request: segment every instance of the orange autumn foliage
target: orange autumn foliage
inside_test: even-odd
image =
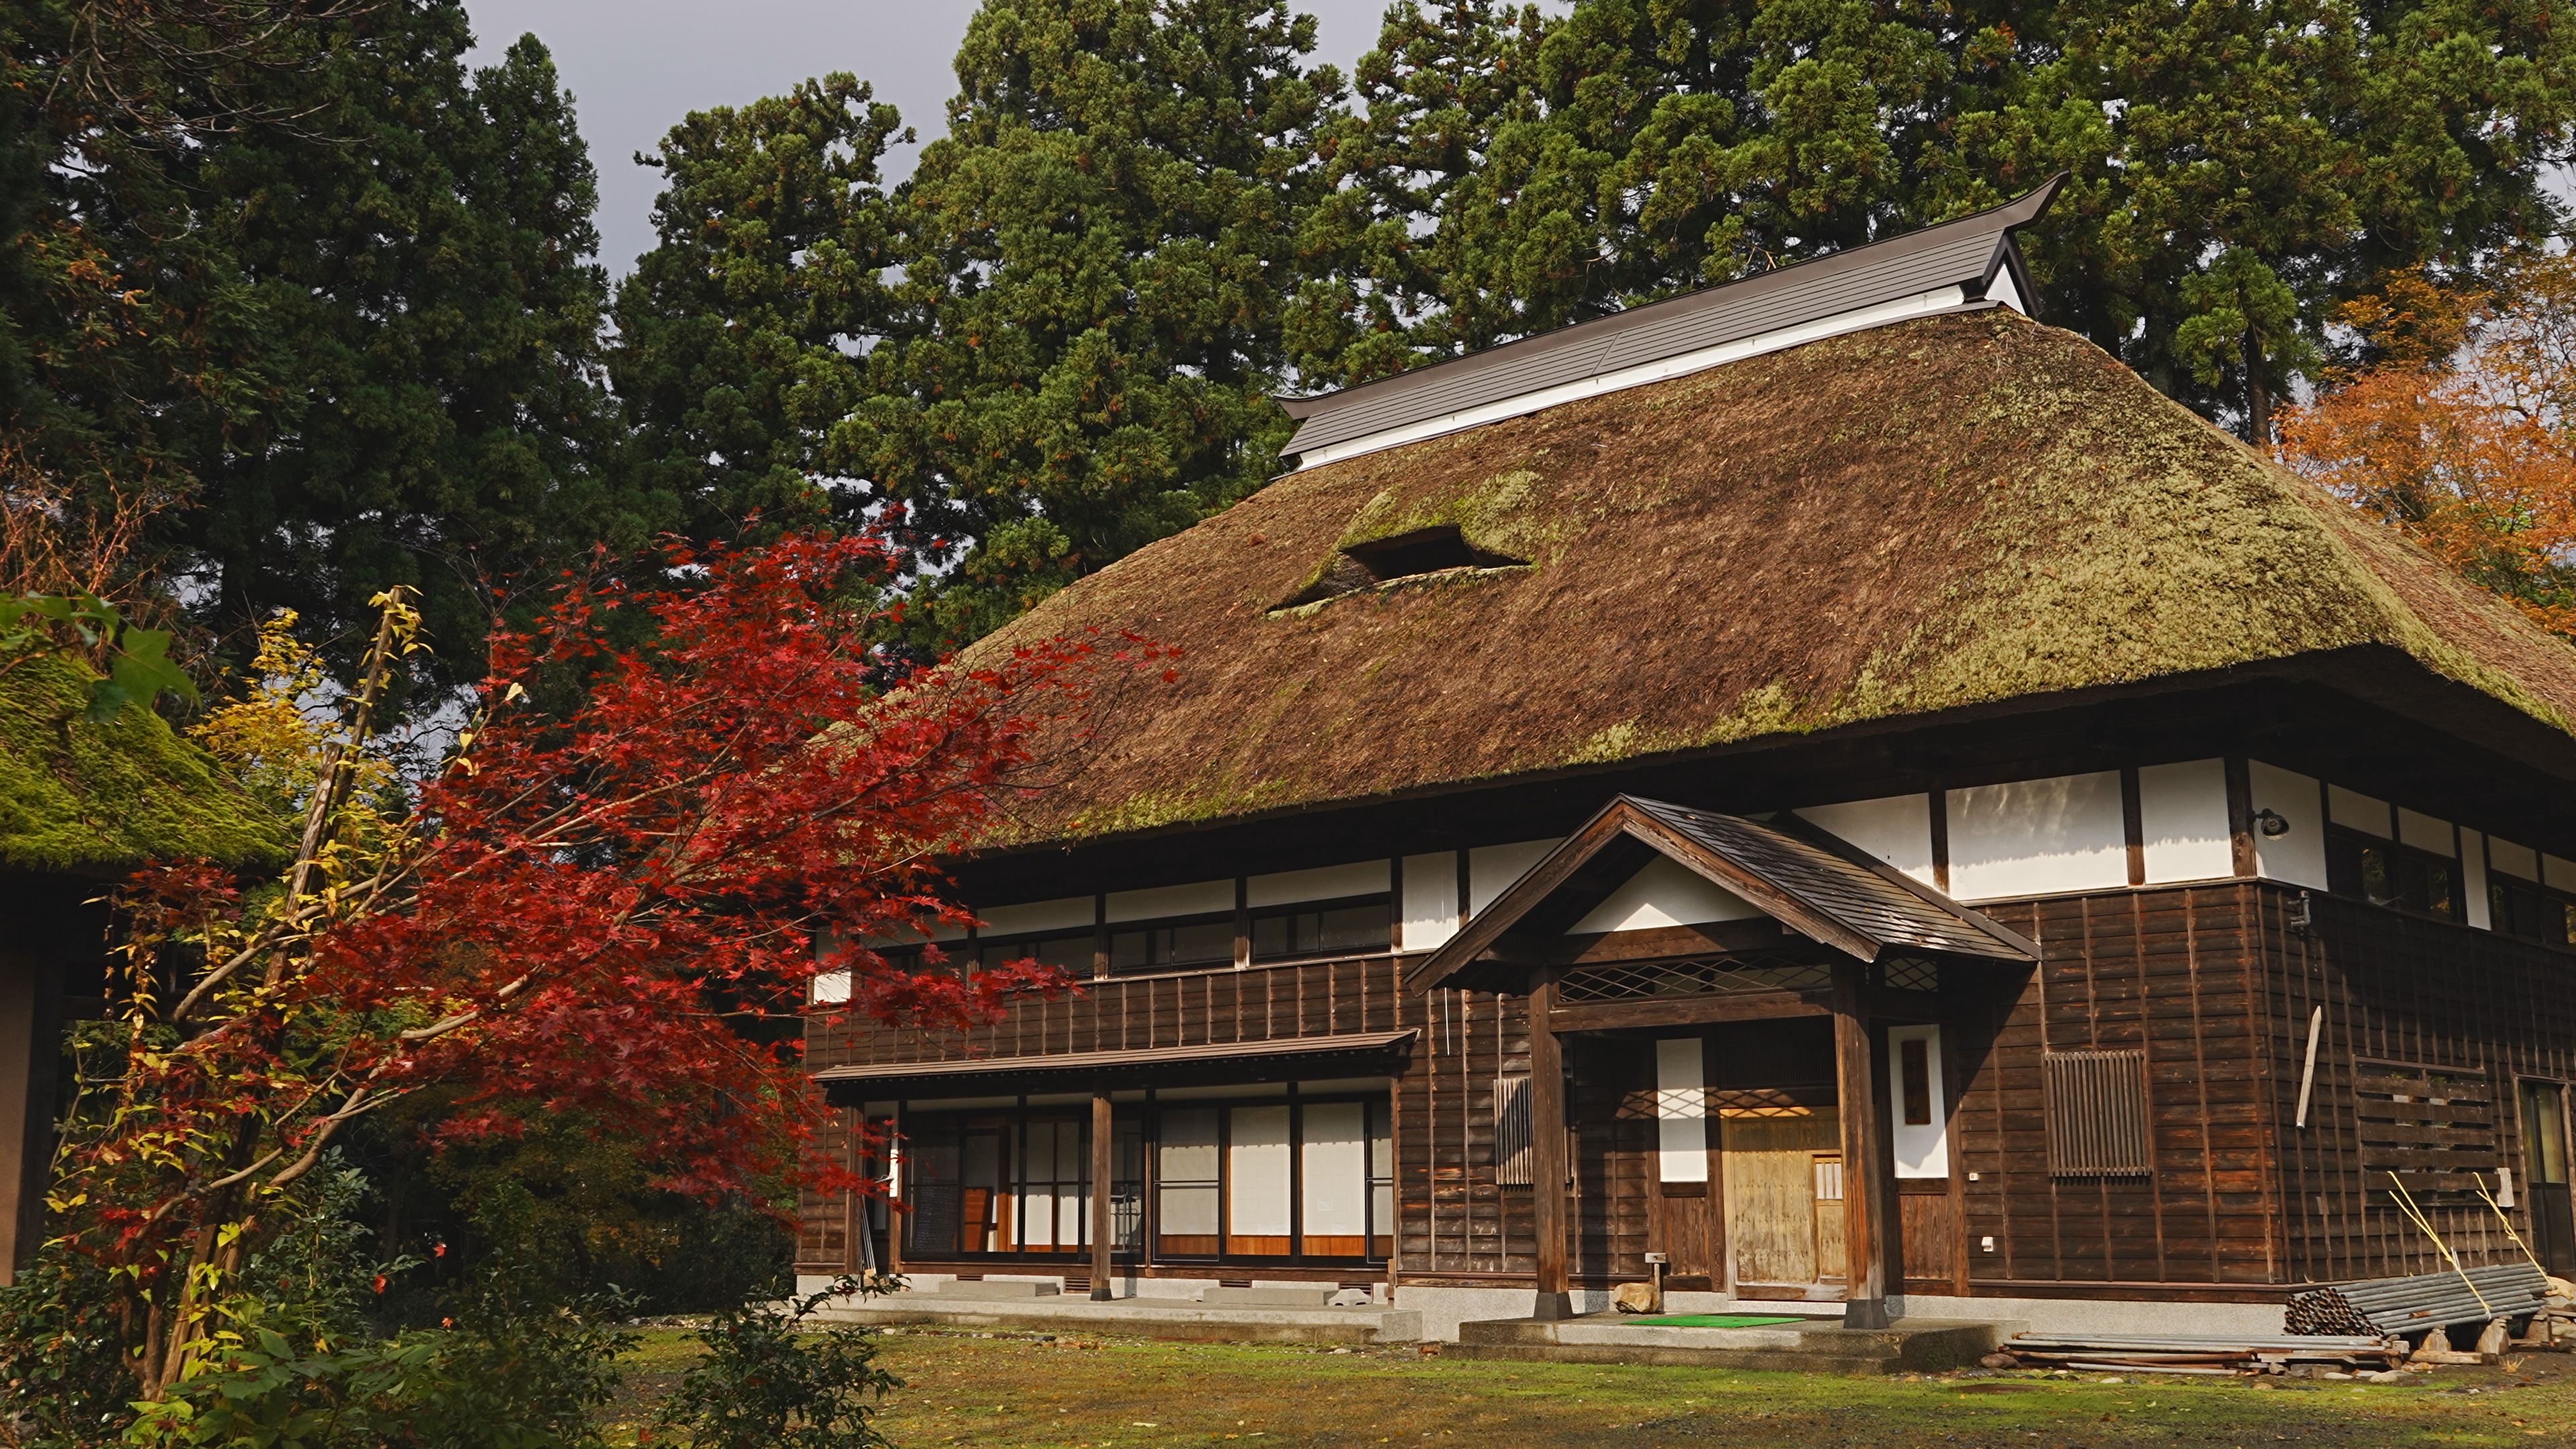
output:
[[[2518,605],[2546,629],[2576,640],[2576,257],[2526,254],[2506,265],[2492,289],[2446,286],[2417,273],[2401,278],[2381,294],[2346,305],[2341,320],[2363,338],[2373,362],[2331,374],[2314,400],[2285,414],[2279,430],[2282,459],[2372,517],[2410,535],[2470,580]]]

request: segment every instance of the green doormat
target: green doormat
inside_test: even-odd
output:
[[[1679,1314],[1632,1319],[1638,1326],[1656,1326],[1722,1328],[1749,1328],[1810,1322],[1803,1317],[1730,1314]]]

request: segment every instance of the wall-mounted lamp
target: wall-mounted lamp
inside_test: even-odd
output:
[[[2287,818],[2268,808],[2255,811],[2251,821],[2262,835],[2268,838],[2277,838],[2286,834],[2292,828]]]

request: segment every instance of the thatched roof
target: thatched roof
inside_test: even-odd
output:
[[[1181,648],[1178,683],[1122,694],[1097,716],[1076,777],[1033,801],[1007,844],[1076,839],[1690,752],[1754,739],[2378,644],[2564,733],[2576,718],[2576,653],[2390,534],[2167,399],[2088,341],[1999,309],[1896,323],[1289,475],[1225,512],[1083,579],[976,647],[979,654],[1093,625],[1130,629]],[[1454,570],[1280,609],[1281,601],[1330,591],[1342,549],[1454,523],[1479,559],[1525,559],[1526,566]]]
[[[279,858],[285,849],[284,831],[217,771],[212,762],[146,709],[129,708],[102,725],[84,718],[93,674],[75,661],[49,654],[23,659],[0,675],[0,870],[99,872],[126,868],[153,858],[199,858],[247,865]]]

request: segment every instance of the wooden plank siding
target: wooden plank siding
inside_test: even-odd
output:
[[[2279,1282],[2283,1254],[2268,1163],[2272,1085],[2255,884],[2140,889],[1980,906],[1989,916],[2041,944],[2044,959],[2014,986],[1978,982],[1962,967],[1949,972],[1965,1080],[1953,1116],[1953,1145],[1965,1174],[1963,1237],[1972,1291],[2003,1294],[2114,1285],[2271,1285]],[[2043,1060],[2048,1050],[2143,1049],[2154,1171],[2134,1177],[2055,1178],[2047,1169]]]
[[[2303,892],[2266,882],[2120,889],[1980,907],[2043,948],[2037,967],[1944,966],[1942,995],[1957,1206],[1926,1183],[1899,1204],[1906,1227],[1945,1238],[1905,1246],[1917,1292],[1949,1280],[1976,1294],[2269,1298],[2296,1284],[2433,1270],[2436,1253],[2366,1172],[2354,1088],[2399,1066],[2486,1073],[2499,1161],[2521,1175],[2516,1079],[2576,1080],[2576,954],[2314,892],[2312,927],[2295,925]],[[1527,1284],[1535,1266],[1530,1188],[1496,1183],[1494,1081],[1530,1069],[1525,1000],[1476,992],[1403,993],[1400,957],[1379,957],[1084,982],[1076,993],[1016,1004],[996,1023],[961,1035],[911,1032],[817,1016],[808,1033],[812,1065],[916,1062],[1199,1045],[1408,1029],[1421,1033],[1392,1092],[1398,1282]],[[1647,1276],[1646,1253],[1661,1247],[1652,1054],[1628,1036],[1567,1035],[1571,1145],[1570,1266],[1577,1282],[1592,1286]],[[2153,1171],[2132,1176],[2056,1177],[2048,1171],[2044,1063],[2048,1051],[2142,1050]],[[2454,1193],[2423,1204],[2465,1262],[2519,1258],[2485,1204]],[[837,1272],[847,1253],[844,1207],[810,1197],[802,1205],[799,1265]],[[2307,1128],[2294,1124],[2309,1013],[2327,1010]]]
[[[1523,999],[1441,989],[1421,997],[1424,1030],[1405,1075],[1395,1085],[1398,1241],[1397,1276],[1402,1279],[1526,1281],[1536,1268],[1530,1189],[1498,1187],[1494,1159],[1493,1080],[1529,1072],[1528,1014]]]
[[[2305,901],[2310,925],[2298,925],[2301,892],[2264,887],[2260,922],[2273,1005],[2267,1052],[2276,1086],[2270,1124],[2278,1142],[2289,1278],[2328,1281],[2444,1271],[2435,1246],[2396,1208],[2388,1176],[2367,1166],[2358,1087],[2393,1063],[2484,1074],[2494,1102],[2494,1162],[2525,1183],[2517,1084],[2522,1077],[2576,1081],[2576,954],[2465,926],[2312,892]],[[2416,1199],[2435,1229],[2466,1265],[2522,1260],[2492,1209],[2468,1193],[2427,1194],[2418,1186]],[[2311,1014],[2319,1006],[2325,1010],[2307,1127],[2296,1126],[2297,1097]],[[2531,1241],[2527,1192],[2511,1211],[2514,1229]]]

